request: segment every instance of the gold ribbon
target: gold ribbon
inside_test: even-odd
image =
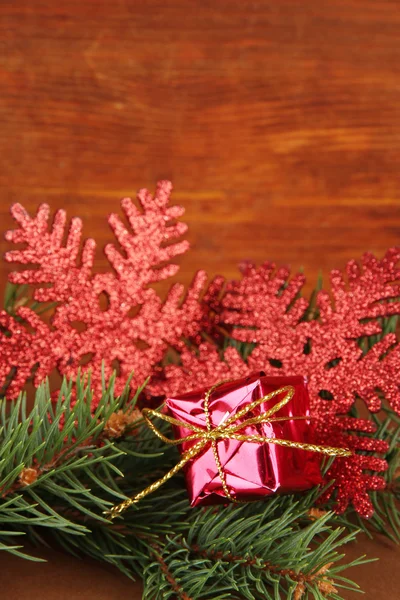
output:
[[[206,421],[206,429],[191,424],[149,408],[143,408],[142,413],[144,420],[153,433],[166,443],[172,445],[178,445],[188,441],[197,441],[197,443],[187,450],[176,465],[162,477],[131,498],[104,512],[112,519],[143,498],[156,490],[183,468],[187,463],[209,445],[211,445],[223,489],[227,498],[235,503],[242,503],[232,496],[228,488],[224,471],[218,453],[217,440],[230,439],[255,443],[268,443],[291,448],[297,448],[330,456],[339,457],[351,456],[352,452],[347,448],[342,448],[304,443],[283,439],[271,438],[259,435],[247,435],[239,432],[249,426],[264,423],[270,423],[294,420],[301,420],[310,419],[310,416],[280,417],[270,418],[292,399],[295,391],[293,386],[285,386],[273,391],[267,395],[244,406],[236,413],[218,426],[213,426],[209,409],[209,403],[210,397],[214,390],[230,380],[225,380],[214,385],[206,392],[204,402],[204,410]],[[163,435],[150,419],[150,415],[174,425],[193,431],[190,435],[176,439],[171,439]],[[251,417],[239,423],[236,422],[261,404],[271,400],[281,394],[285,394],[284,398],[268,410],[255,417]]]

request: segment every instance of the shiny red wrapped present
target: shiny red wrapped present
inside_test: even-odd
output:
[[[166,400],[168,412],[174,421],[174,435],[180,439],[179,446],[181,454],[187,458],[189,453],[194,453],[184,466],[189,497],[192,506],[239,501],[257,500],[275,493],[289,493],[303,491],[321,483],[320,463],[321,457],[319,450],[311,451],[304,448],[315,443],[313,427],[309,418],[310,410],[306,379],[300,376],[290,377],[267,377],[261,372],[242,379],[219,384],[210,389],[198,390]],[[200,447],[196,431],[207,432],[208,440]],[[276,440],[275,442],[256,441],[261,438]],[[217,431],[225,426],[226,437]],[[290,401],[284,395],[290,389]],[[267,400],[260,402],[265,396],[271,396]]]

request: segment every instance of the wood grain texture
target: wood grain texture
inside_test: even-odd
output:
[[[197,268],[234,277],[239,259],[247,258],[259,263],[266,259],[305,268],[311,288],[320,267],[326,276],[332,267],[343,267],[346,261],[368,249],[379,254],[400,240],[400,194],[398,160],[400,145],[400,14],[398,2],[368,0],[302,1],[206,1],[62,0],[58,1],[3,0],[0,4],[0,125],[0,216],[2,229],[11,225],[7,207],[18,199],[31,211],[43,200],[84,218],[86,235],[95,236],[101,247],[111,236],[104,220],[108,212],[118,210],[118,199],[144,186],[153,189],[157,178],[170,178],[175,184],[175,199],[186,206],[193,251],[183,259],[179,279],[188,282]],[[107,265],[100,251],[97,265]],[[0,276],[3,281],[8,268],[1,266]]]
[[[94,236],[102,247],[112,237],[105,223],[105,214],[118,209],[118,199],[144,186],[153,189],[158,178],[170,178],[175,184],[175,199],[186,206],[193,252],[181,259],[182,269],[177,278],[187,283],[198,268],[235,277],[237,262],[245,257],[259,263],[267,259],[306,269],[310,290],[320,268],[325,274],[366,250],[382,254],[387,247],[400,242],[400,181],[398,168],[400,144],[400,14],[398,1],[354,0],[238,0],[57,0],[0,0],[0,222],[2,231],[12,225],[7,209],[12,202],[21,201],[31,212],[42,201],[84,218],[86,236]],[[368,590],[375,584],[374,593],[368,592],[366,598],[393,598],[371,573],[372,567],[361,571]],[[87,599],[85,580],[67,596]],[[0,264],[0,282],[4,283],[9,267]],[[99,252],[96,265],[105,269],[106,261]],[[68,562],[71,576],[75,577],[75,567]]]

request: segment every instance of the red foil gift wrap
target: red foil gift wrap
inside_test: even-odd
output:
[[[294,392],[292,400],[278,410],[271,422],[254,424],[241,429],[240,433],[248,436],[255,435],[308,444],[315,444],[314,431],[310,419],[293,420],[293,417],[306,417],[310,415],[309,397],[305,377],[266,377],[261,372],[248,377],[218,385],[209,396],[208,407],[205,406],[205,397],[209,390],[198,390],[166,400],[169,415],[181,423],[186,423],[206,430],[206,409],[213,427],[217,427],[247,405],[285,386],[293,386]],[[216,446],[221,467],[231,498],[238,501],[251,501],[277,493],[292,493],[306,490],[322,483],[320,468],[321,455],[304,449],[280,446],[272,443],[257,443],[232,439],[218,439]],[[189,497],[192,506],[226,503],[228,499],[219,472],[213,448],[210,443],[197,455],[190,459],[184,467]],[[261,404],[236,422],[239,423],[268,411],[283,398],[278,394],[273,399]],[[179,425],[174,425],[175,438],[184,438],[193,434],[193,430]],[[196,440],[187,440],[178,445],[183,456],[196,444]]]

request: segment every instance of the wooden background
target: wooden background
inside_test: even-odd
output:
[[[105,223],[105,214],[118,209],[118,199],[144,186],[153,190],[157,179],[170,178],[175,184],[175,200],[186,205],[192,252],[181,260],[182,269],[177,279],[188,282],[197,268],[234,277],[239,259],[246,258],[259,263],[267,258],[305,268],[311,288],[320,267],[325,274],[368,249],[380,254],[389,246],[400,242],[400,184],[398,167],[400,144],[400,2],[369,0],[197,0],[0,0],[0,224],[4,230],[12,224],[7,212],[11,202],[20,201],[31,211],[43,200],[84,218],[86,235],[94,236],[101,246],[112,238]],[[65,591],[72,572],[75,583],[67,598],[89,598],[89,590],[69,558],[65,563]],[[26,598],[36,598],[29,572],[26,566]],[[370,568],[363,571],[368,589],[378,580]],[[8,267],[0,265],[0,282],[4,284]],[[366,597],[395,597],[382,590]],[[9,599],[24,596],[9,587]],[[99,252],[97,266],[107,266]]]
[[[111,237],[104,217],[119,208],[119,198],[145,186],[153,189],[158,178],[171,178],[175,187],[175,200],[185,205],[193,251],[182,259],[181,281],[188,281],[197,268],[234,277],[238,261],[245,258],[258,262],[268,259],[305,269],[311,286],[320,267],[325,274],[368,249],[380,254],[390,245],[400,242],[400,184],[398,162],[400,143],[400,6],[398,1],[354,0],[255,0],[105,0],[0,0],[0,219],[3,230],[11,224],[7,211],[11,202],[20,201],[32,211],[42,200],[84,218],[86,235],[95,236],[101,247]],[[2,264],[0,278],[5,279],[7,268]],[[97,264],[107,264],[99,251]]]

